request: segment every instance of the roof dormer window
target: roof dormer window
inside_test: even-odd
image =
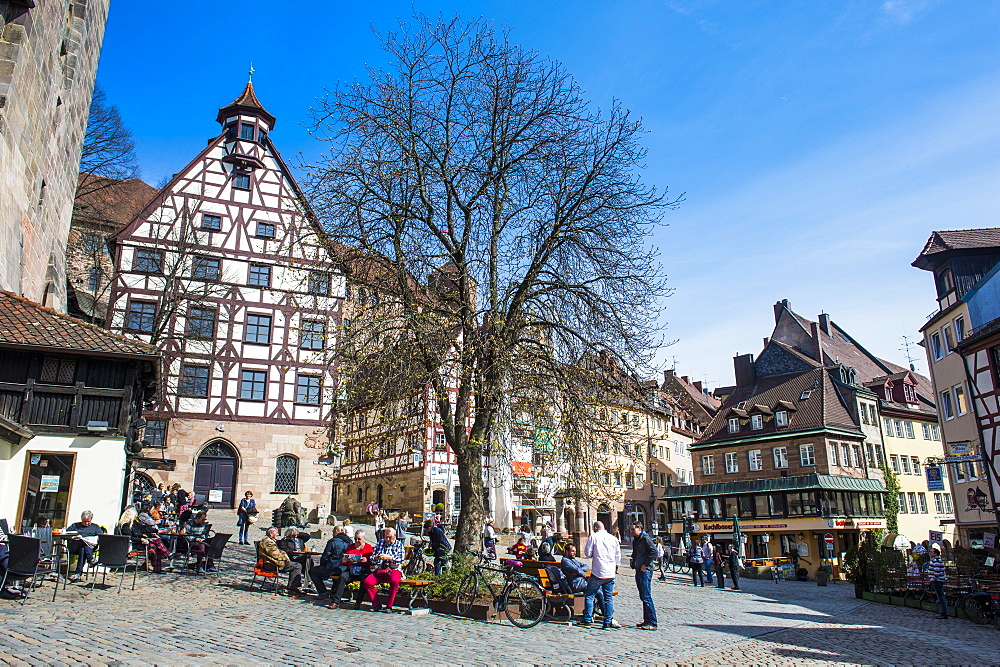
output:
[[[775,413],[775,425],[778,427],[783,427],[788,425],[788,411],[780,410]]]
[[[740,428],[740,423],[738,418],[728,418],[728,429],[729,433],[735,433],[739,432]]]
[[[759,414],[755,414],[751,416],[751,428],[754,430],[759,430],[763,428],[763,416]]]
[[[798,400],[806,400],[811,396],[812,390],[808,389],[803,391],[800,395],[800,399]]]

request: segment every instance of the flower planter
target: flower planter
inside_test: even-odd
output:
[[[484,605],[476,604],[471,607],[465,617],[475,620],[485,621],[496,620],[497,616],[494,611],[491,605]],[[439,600],[431,599],[429,602],[429,607],[433,612],[453,615],[457,615],[456,603],[452,600]]]
[[[905,598],[898,596],[890,596],[890,604],[898,606],[905,606]]]
[[[923,601],[921,608],[926,611],[937,612],[938,610],[938,604],[935,602],[931,602]]]
[[[885,604],[891,604],[891,599],[889,595],[882,593],[872,593],[874,601]]]
[[[859,588],[856,588],[856,597],[870,601],[877,601],[877,594],[868,591],[864,591]]]
[[[905,598],[904,600],[905,606],[917,609],[921,609],[922,607],[921,601],[916,599],[910,598]]]

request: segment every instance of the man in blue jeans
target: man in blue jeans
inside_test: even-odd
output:
[[[598,521],[593,524],[593,532],[586,543],[584,551],[585,556],[591,559],[591,570],[585,591],[584,617],[577,625],[589,628],[592,622],[595,597],[600,594],[603,604],[603,629],[608,630],[617,629],[621,627],[614,619],[614,607],[613,594],[616,571],[621,559],[620,541],[605,530],[603,523]]]
[[[928,564],[926,570],[938,599],[939,613],[935,618],[947,620],[949,618],[946,599],[944,591],[944,584],[946,579],[943,561],[940,557],[940,547],[935,543],[931,548],[931,559]]]
[[[633,540],[632,566],[635,571],[635,578],[639,596],[643,606],[643,621],[636,626],[644,630],[657,630],[657,619],[651,591],[653,568],[656,558],[656,548],[654,542],[645,531],[641,524],[633,523],[631,529]]]

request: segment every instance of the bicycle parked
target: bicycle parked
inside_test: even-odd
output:
[[[492,605],[497,613],[503,612],[511,623],[520,628],[525,629],[535,626],[544,618],[547,610],[547,600],[543,590],[536,578],[515,571],[509,567],[498,565],[484,552],[468,552],[480,561],[473,565],[471,572],[461,581],[456,597],[456,607],[459,615],[467,615],[475,602],[488,590],[492,600]]]

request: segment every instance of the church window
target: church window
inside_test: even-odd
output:
[[[297,461],[296,457],[289,455],[283,455],[276,458],[274,492],[277,493],[297,493]]]
[[[256,236],[260,238],[272,239],[275,238],[276,226],[272,223],[262,222],[258,222],[256,228]]]

